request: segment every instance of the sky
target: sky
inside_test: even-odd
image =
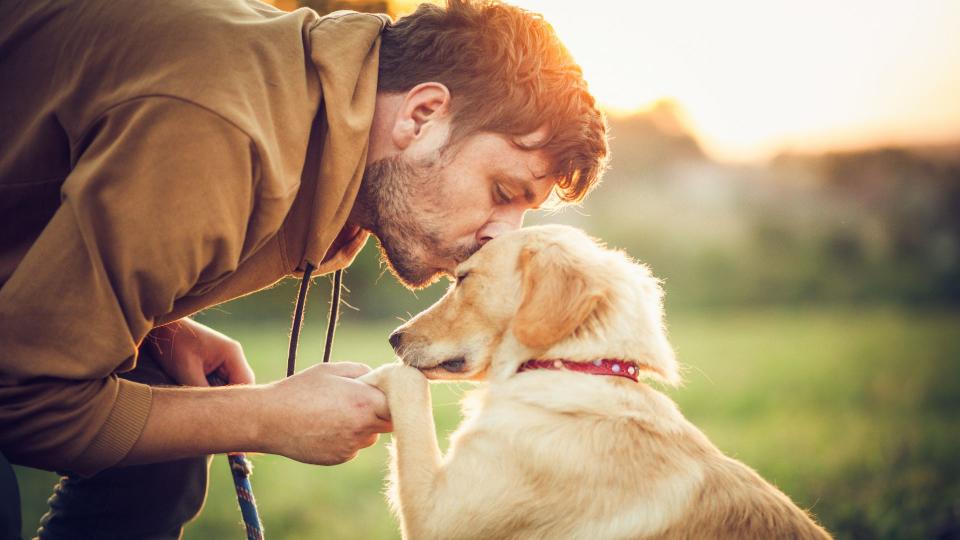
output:
[[[642,109],[659,99],[675,99],[686,113],[687,122],[710,153],[722,160],[743,161],[763,159],[784,150],[801,151],[862,147],[877,144],[919,144],[960,141],[960,0],[805,0],[801,2],[781,0],[708,0],[614,1],[513,0],[514,4],[544,14],[583,68],[590,87],[604,105],[620,111]]]
[[[728,161],[759,161],[783,151],[807,152],[860,148],[880,144],[929,144],[960,142],[960,0],[637,0],[508,0],[514,4],[545,15],[582,67],[589,85],[602,104],[616,113],[644,109],[661,99],[674,99],[685,113],[688,125],[712,157]]]

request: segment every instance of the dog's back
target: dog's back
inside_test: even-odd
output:
[[[829,539],[830,535],[778,489],[767,482],[748,466],[724,455],[697,430],[694,440],[681,443],[705,452],[702,466],[705,473],[696,497],[692,502],[684,516],[659,536],[671,539],[701,539],[705,538],[724,539]]]
[[[457,459],[467,459],[514,478],[517,489],[500,500],[516,517],[499,521],[510,526],[494,532],[500,537],[525,538],[798,538],[829,538],[828,534],[783,494],[745,465],[723,455],[700,431],[684,419],[670,399],[645,384],[566,372],[528,373],[486,392],[472,418],[457,435]]]

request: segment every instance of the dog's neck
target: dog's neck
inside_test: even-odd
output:
[[[588,362],[583,362],[558,359],[533,359],[525,362],[519,366],[517,373],[532,370],[542,369],[555,370],[566,370],[595,375],[602,375],[622,377],[638,382],[640,370],[645,368],[646,366],[636,364],[635,362],[617,359],[599,359]]]

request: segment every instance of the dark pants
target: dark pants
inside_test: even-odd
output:
[[[21,530],[20,499],[17,481],[13,469],[3,454],[0,452],[0,539],[4,540],[19,539]]]
[[[61,479],[49,501],[50,509],[41,520],[41,527],[38,532],[40,540],[71,539],[170,539],[180,537],[185,523],[198,514],[204,502],[206,491],[209,457],[201,457],[147,465],[120,467],[105,470],[89,478],[67,475]],[[137,368],[122,377],[152,385],[171,385],[176,384],[159,367],[147,350],[141,350]]]

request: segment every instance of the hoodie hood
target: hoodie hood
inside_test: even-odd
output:
[[[284,224],[283,231],[287,259],[295,273],[302,272],[308,262],[322,273],[349,265],[364,244],[368,234],[358,228],[347,225],[347,220],[359,190],[367,158],[369,133],[372,123],[376,99],[380,33],[391,20],[385,15],[341,11],[324,17],[308,30],[310,57],[316,72],[322,99],[313,124],[298,195]]]

